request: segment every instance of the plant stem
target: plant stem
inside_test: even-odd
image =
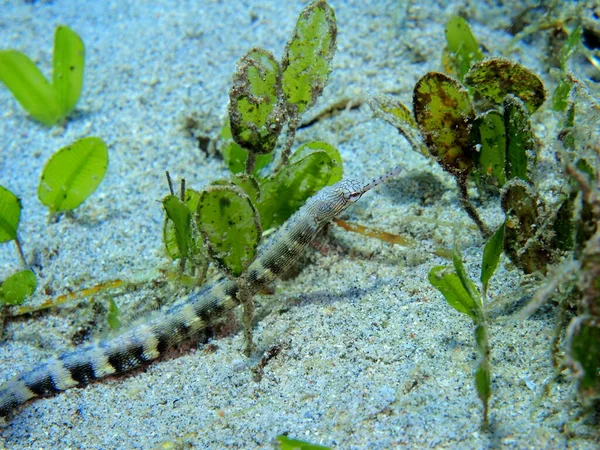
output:
[[[248,156],[246,160],[246,168],[245,170],[248,175],[252,175],[254,171],[256,160],[256,156],[254,152],[248,151]]]
[[[14,240],[19,254],[24,267],[27,268],[28,266],[23,251],[21,244],[18,238],[18,236],[16,236]]]
[[[469,216],[475,223],[479,229],[481,233],[484,238],[489,238],[492,234],[487,226],[483,222],[479,216],[478,212],[474,206],[470,201],[468,194],[467,182],[466,178],[462,178],[456,177],[457,185],[459,189],[459,199],[461,206]]]
[[[295,114],[290,114],[285,144],[282,150],[281,154],[280,161],[274,172],[275,174],[288,163],[289,157],[291,153],[291,149],[293,145],[295,138],[296,131],[300,124],[300,115],[293,113]]]

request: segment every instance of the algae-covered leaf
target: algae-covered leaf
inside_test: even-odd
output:
[[[285,115],[283,103],[281,99],[281,76],[279,64],[270,52],[258,48],[254,48],[241,58],[233,77],[233,82],[229,94],[230,99],[229,110],[229,115],[231,131],[234,141],[247,150],[257,154],[270,153],[274,148],[284,122]]]
[[[99,137],[86,137],[62,148],[49,159],[44,168],[38,189],[38,196],[41,202],[50,209],[51,214],[61,211],[66,211],[74,209],[93,193],[103,178],[108,164],[108,151],[105,143]]]
[[[413,94],[413,109],[415,117],[425,141],[431,153],[443,168],[454,175],[460,177],[465,177],[472,168],[474,153],[470,139],[470,132],[475,115],[474,109],[468,93],[458,81],[444,74],[436,72],[429,72],[420,79],[415,86]]]
[[[337,165],[325,151],[316,151],[302,159],[284,167],[274,175],[264,180],[261,184],[261,200],[258,206],[260,214],[262,227],[266,230],[270,228],[279,226],[304,204],[306,200],[331,181],[332,171]]]
[[[72,30],[65,25],[56,27],[55,36],[53,62],[53,86],[60,109],[60,114],[63,118],[72,111],[78,101],[83,85],[83,79],[85,52],[84,44],[80,37]]]
[[[330,447],[313,444],[300,440],[288,438],[288,437],[284,435],[280,435],[275,438],[278,440],[279,444],[281,450],[330,450]]]
[[[530,173],[532,173],[537,160],[534,140],[528,113],[522,101],[512,95],[508,95],[503,101],[504,115],[504,126],[506,133],[506,179],[520,178],[522,181],[530,182]]]
[[[494,58],[477,62],[464,77],[464,83],[483,96],[500,105],[506,95],[511,94],[521,99],[525,104],[530,114],[534,112],[545,102],[546,93],[542,82],[533,72],[521,65],[508,59],[502,58]]]
[[[491,110],[477,117],[474,123],[474,137],[480,146],[480,150],[477,159],[477,164],[485,175],[493,180],[494,184],[501,187],[506,181],[506,141],[504,121],[503,116],[495,110]]]
[[[246,161],[248,157],[248,151],[243,148],[233,140],[230,125],[229,119],[227,119],[222,129],[220,136],[221,139],[219,147],[225,163],[233,174],[244,172],[246,167]],[[253,175],[257,177],[262,169],[270,163],[273,158],[273,153],[269,153],[265,154],[260,154],[256,156],[256,161]]]
[[[529,241],[534,237],[538,224],[538,211],[543,208],[543,204],[533,189],[526,183],[519,179],[513,179],[508,181],[502,193],[501,205],[506,217],[504,236],[504,251],[514,264],[521,268],[526,273],[532,273],[536,271],[545,272],[546,265],[552,261],[552,253],[538,240]]]
[[[6,86],[25,110],[36,120],[48,126],[54,125],[61,117],[61,112],[54,88],[30,59],[26,55],[14,50],[0,51],[0,79]]]
[[[419,128],[408,107],[393,97],[388,95],[379,94],[374,96],[369,97],[367,101],[375,116],[384,120],[396,128],[409,142],[415,151],[419,152],[425,156],[429,157],[430,155],[428,150],[419,136]]]
[[[459,80],[462,81],[464,76],[474,63],[483,59],[483,55],[478,43],[472,32],[468,23],[465,19],[459,16],[453,16],[446,25],[445,32],[448,50]]]
[[[282,88],[287,102],[295,106],[296,113],[300,114],[312,106],[326,85],[331,67],[331,61],[335,53],[337,30],[335,13],[325,0],[317,0],[308,5],[301,13],[296,24],[293,36],[286,47],[282,62]]]
[[[483,287],[483,291],[486,292],[489,281],[493,275],[498,265],[503,248],[505,223],[503,223],[493,234],[485,245],[482,259],[481,280]]]
[[[234,277],[239,277],[255,258],[256,250],[262,234],[259,217],[256,210],[249,197],[240,188],[233,186],[218,185],[210,186],[201,193],[196,216],[198,227],[204,238],[209,255],[221,268]]]
[[[477,318],[476,305],[472,298],[463,285],[459,277],[455,272],[452,267],[446,266],[436,266],[431,269],[429,273],[428,279],[431,285],[437,289],[444,297],[448,304],[460,312],[466,314],[475,320]]]
[[[37,286],[37,281],[34,273],[30,270],[23,270],[10,276],[0,284],[0,303],[11,305],[20,305],[28,297],[32,295]]]
[[[10,241],[16,239],[17,235],[17,231],[20,219],[21,209],[21,204],[20,199],[9,190],[0,185],[0,243]]]
[[[331,185],[341,180],[343,173],[343,162],[339,151],[333,146],[327,143],[319,141],[311,141],[300,146],[290,158],[290,163],[298,161],[317,151],[324,151],[331,158],[333,165],[330,171],[331,176],[326,185]]]
[[[571,367],[578,382],[578,391],[581,396],[587,400],[600,399],[600,319],[588,316],[579,316],[572,320],[567,331],[567,364]]]

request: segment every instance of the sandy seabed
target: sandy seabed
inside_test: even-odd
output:
[[[598,448],[598,427],[589,419],[573,420],[581,411],[571,378],[556,383],[538,403],[543,384],[553,377],[550,348],[555,325],[555,309],[547,307],[523,323],[513,316],[532,294],[520,272],[504,259],[491,284],[492,396],[489,433],[480,431],[481,406],[472,382],[477,359],[470,319],[451,309],[426,279],[431,266],[448,263],[433,253],[436,248],[451,247],[456,223],[470,276],[478,280],[483,241],[459,206],[453,179],[435,164],[413,151],[393,127],[375,118],[364,100],[369,94],[388,91],[410,105],[414,83],[427,71],[439,70],[445,23],[452,14],[464,14],[489,55],[499,55],[512,37],[505,31],[515,13],[536,2],[417,2],[334,0],[339,29],[338,46],[328,87],[306,119],[345,99],[355,105],[298,132],[296,143],[320,139],[340,148],[346,176],[367,180],[400,163],[405,167],[401,176],[369,193],[345,214],[346,219],[417,239],[417,248],[394,246],[331,227],[319,238],[293,277],[276,285],[275,294],[256,299],[264,311],[254,331],[258,352],[250,359],[243,357],[243,336],[238,330],[212,340],[210,345],[191,346],[130,375],[107,379],[27,404],[0,428],[0,448],[147,449],[178,440],[192,448],[272,448],[275,436],[281,434],[340,449],[439,448]],[[267,48],[280,58],[304,1],[37,1],[4,0],[0,4],[0,46],[24,51],[49,75],[54,27],[65,23],[78,32],[86,44],[85,88],[73,116],[64,127],[48,129],[30,120],[5,88],[0,88],[0,182],[21,198],[23,206],[19,235],[40,284],[33,302],[113,279],[150,280],[159,268],[170,265],[162,245],[163,212],[160,200],[167,192],[164,170],[198,188],[229,174],[220,158],[202,151],[184,127],[188,116],[198,119],[201,132],[215,136],[225,115],[229,88],[236,61],[254,45]],[[0,380],[7,379],[83,339],[101,336],[108,296],[97,296],[93,305],[86,299],[35,316],[8,320],[0,347]],[[58,149],[89,134],[102,137],[109,145],[110,167],[99,189],[73,214],[52,222],[35,196],[43,164]],[[541,188],[549,192],[561,185],[552,153],[561,119],[547,104],[534,117],[534,129],[543,146],[539,158]],[[148,281],[140,289],[114,297],[126,315],[155,308],[172,300]],[[510,55],[540,75],[550,91],[557,84],[544,67],[545,34],[516,46]],[[13,243],[0,245],[0,280],[21,266]],[[261,382],[254,381],[250,369],[272,345],[281,345],[281,352],[266,365]],[[486,222],[495,228],[504,220],[496,201],[477,203]]]

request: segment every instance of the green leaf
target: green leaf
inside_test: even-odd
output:
[[[33,294],[37,286],[37,281],[34,273],[30,270],[23,270],[12,275],[5,280],[0,285],[0,303],[11,305],[18,305],[24,302],[25,299]]]
[[[487,291],[487,287],[491,278],[493,275],[498,265],[502,252],[504,240],[504,234],[505,224],[503,223],[493,234],[485,245],[482,259],[481,280],[483,287],[483,292]]]
[[[583,398],[590,399],[598,399],[600,396],[600,321],[597,317],[583,316],[579,316],[572,320],[567,331],[567,363],[572,369],[578,382],[578,392]]]
[[[454,64],[455,69],[460,82],[474,63],[483,59],[483,55],[475,37],[474,36],[467,21],[463,18],[459,16],[453,16],[448,22],[446,26],[445,33],[449,52]]]
[[[61,117],[61,112],[54,88],[30,59],[26,55],[14,50],[0,51],[0,79],[6,86],[25,110],[36,120],[48,126],[54,125]]]
[[[465,289],[471,298],[475,307],[477,314],[481,313],[481,307],[482,303],[480,295],[475,286],[468,276],[462,260],[462,255],[458,241],[456,238],[453,249],[453,265],[456,273]]]
[[[53,62],[53,87],[55,91],[60,110],[60,115],[65,118],[74,108],[79,98],[83,84],[83,79],[85,52],[84,45],[80,37],[72,30],[66,26],[57,26],[55,33],[54,51]]]
[[[275,438],[278,440],[281,450],[329,450],[329,447],[313,444],[303,441],[295,439],[291,439],[284,435],[280,435]]]
[[[192,189],[186,189],[185,196],[185,203],[175,196],[170,195],[163,199],[163,204],[166,214],[163,226],[163,239],[167,253],[173,260],[180,258],[182,254],[186,257],[193,256],[191,253],[199,253],[201,249],[194,243],[191,227],[192,214],[196,211],[198,203],[200,197],[200,193]],[[184,252],[181,251],[184,247]]]
[[[536,192],[526,183],[519,179],[514,179],[508,181],[502,193],[501,205],[506,217],[506,223],[504,235],[504,251],[514,264],[521,268],[526,273],[532,273],[536,271],[545,272],[546,265],[553,260],[550,250],[538,240],[532,240],[538,228],[538,211],[543,210],[543,203],[539,198]]]
[[[254,48],[240,59],[233,77],[233,83],[229,93],[230,100],[229,113],[231,131],[234,141],[245,149],[257,154],[269,153],[273,150],[285,120],[285,111],[281,97],[281,76],[279,64],[270,52],[262,49]]]
[[[201,193],[196,219],[198,227],[204,238],[210,256],[221,268],[234,277],[239,277],[255,258],[258,244],[262,235],[259,216],[251,200],[239,187],[218,185],[209,187]]]
[[[413,111],[423,137],[431,153],[443,168],[457,177],[465,177],[472,168],[473,164],[474,152],[470,138],[470,130],[475,117],[475,112],[468,93],[458,81],[444,74],[436,72],[429,72],[420,79],[414,87],[413,96]]]
[[[229,119],[227,119],[222,129],[221,133],[220,150],[226,165],[233,174],[244,172],[246,167],[246,162],[248,155],[248,151],[243,148],[233,140],[230,127]],[[267,154],[261,154],[256,156],[256,162],[253,175],[257,178],[260,173],[261,169],[268,165],[273,160],[273,153],[269,153]]]
[[[477,117],[473,126],[475,140],[480,144],[480,151],[477,160],[478,165],[481,169],[484,176],[491,177],[497,186],[503,186],[506,181],[506,141],[504,120],[502,115],[495,110],[491,110]]]
[[[260,187],[257,181],[254,177],[249,175],[245,173],[241,173],[233,176],[231,181],[236,185],[242,189],[250,198],[254,205],[257,205],[260,198]]]
[[[576,191],[565,197],[558,208],[552,228],[554,232],[553,247],[564,251],[573,250],[575,243],[575,226],[576,224],[574,219],[576,210],[575,200],[576,201],[578,192]]]
[[[582,33],[582,28],[579,24],[569,35],[562,47],[561,47],[559,56],[561,69],[563,72],[566,71],[566,65],[570,57],[576,52],[579,47],[581,43]]]
[[[172,258],[176,259],[180,257],[188,258],[192,244],[191,219],[192,213],[187,205],[175,195],[168,195],[162,201],[166,214],[168,220],[164,220],[163,235],[167,251]]]
[[[530,182],[530,173],[532,173],[535,166],[537,157],[536,152],[535,143],[528,114],[523,102],[516,97],[508,95],[503,101],[504,115],[504,125],[506,132],[506,178],[509,180],[515,178],[519,178],[524,181]]]
[[[20,219],[21,209],[21,203],[19,198],[10,191],[2,186],[0,186],[0,243],[16,239],[17,235],[17,231]]]
[[[525,104],[530,114],[534,112],[545,102],[546,94],[542,81],[528,69],[521,65],[505,58],[494,58],[477,62],[464,77],[464,83],[483,96],[500,105],[506,95],[511,94],[521,99]]]
[[[428,279],[431,285],[435,287],[444,297],[449,305],[458,311],[468,315],[475,320],[478,318],[477,312],[477,307],[458,276],[451,267],[445,266],[436,266],[431,269],[429,273]]]
[[[343,173],[343,163],[342,158],[337,148],[327,143],[319,141],[311,141],[300,146],[291,157],[289,161],[291,163],[298,161],[318,151],[324,151],[330,158],[333,163],[330,173],[331,175],[327,185],[331,185],[341,180]]]
[[[308,5],[301,13],[296,24],[293,36],[286,47],[282,62],[282,88],[287,102],[295,106],[296,113],[300,114],[312,106],[326,85],[331,67],[331,61],[335,53],[337,29],[335,13],[325,0],[317,0]]]
[[[258,205],[263,230],[276,227],[282,224],[305,203],[308,198],[312,196],[319,190],[330,182],[336,164],[325,151],[315,151],[307,156],[284,167],[274,175],[265,179],[261,184],[261,200]]]
[[[489,400],[491,396],[491,372],[489,364],[483,361],[481,361],[479,366],[476,372],[475,379],[477,392],[480,399],[484,405],[484,411],[487,411],[487,407]],[[485,416],[483,420],[488,420]]]
[[[120,316],[121,316],[120,311],[116,303],[113,298],[109,298],[109,310],[107,316],[107,322],[109,326],[112,330],[117,330],[121,327],[121,323]]]
[[[553,94],[552,101],[553,109],[556,111],[566,111],[569,105],[568,99],[574,87],[574,83],[568,78],[562,78]]]
[[[62,148],[49,159],[44,168],[38,189],[38,196],[41,202],[50,209],[51,214],[61,211],[72,210],[78,206],[94,192],[102,180],[106,171],[108,163],[108,151],[105,143],[99,137],[86,137]]]

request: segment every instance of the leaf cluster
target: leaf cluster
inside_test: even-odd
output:
[[[24,54],[15,50],[6,50],[0,51],[0,79],[6,86],[26,111],[36,120],[48,126],[52,126],[61,121],[73,110],[79,98],[83,85],[83,79],[85,52],[84,44],[79,36],[67,26],[62,25],[56,28],[54,40],[53,67],[53,73],[52,82],[48,81],[34,63]]]
[[[38,188],[38,196],[41,203],[48,207],[51,215],[61,212],[70,211],[77,207],[94,192],[103,178],[108,165],[108,156],[106,144],[100,139],[96,137],[88,137],[75,142],[57,151],[48,161],[43,170]],[[14,240],[24,267],[28,267],[17,232],[22,208],[20,199],[6,188],[0,186],[0,243]],[[12,275],[0,285],[0,303],[16,305],[21,303],[34,292],[37,283],[34,273],[30,270],[23,270]]]
[[[484,251],[481,272],[482,294],[477,290],[475,285],[468,276],[463,263],[458,241],[455,242],[453,254],[453,266],[437,266],[432,268],[429,273],[428,280],[444,297],[448,304],[458,311],[469,316],[474,321],[475,327],[474,334],[477,347],[480,358],[475,376],[475,384],[478,395],[483,405],[483,426],[487,425],[488,420],[489,400],[491,396],[491,379],[490,346],[488,336],[489,332],[485,313],[483,300],[486,294],[488,284],[498,264],[501,253],[502,227],[499,232],[495,233],[486,246]]]
[[[188,267],[200,283],[205,277],[209,260],[227,275],[238,280],[239,291],[238,296],[244,308],[247,354],[251,351],[251,324],[254,307],[247,280],[247,270],[254,260],[264,231],[281,225],[314,194],[324,186],[339,181],[342,175],[342,160],[337,148],[322,142],[308,142],[290,153],[301,114],[313,105],[326,85],[335,48],[336,24],[334,11],[325,0],[317,0],[308,5],[299,16],[293,35],[287,45],[281,64],[266,50],[254,48],[241,58],[237,65],[230,91],[229,117],[222,130],[220,146],[223,157],[232,174],[231,180],[217,180],[200,192],[185,188],[184,182],[178,196],[173,192],[162,201],[166,212],[163,235],[168,254],[174,259],[179,259],[182,272]],[[263,169],[271,163],[280,133],[287,123],[287,140],[281,152],[281,160],[276,169],[266,176]]]

